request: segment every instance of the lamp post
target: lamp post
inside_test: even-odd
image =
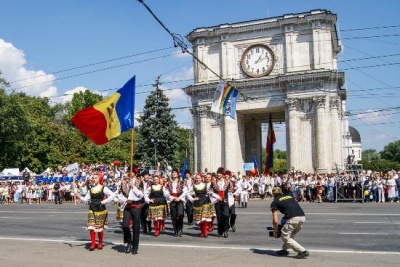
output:
[[[151,142],[153,143],[154,147],[154,162],[155,160],[154,164],[156,170],[157,168],[157,160],[156,149],[156,145],[158,140],[157,139],[153,139],[152,137]]]

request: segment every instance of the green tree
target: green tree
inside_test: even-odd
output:
[[[367,149],[362,152],[362,161],[367,162],[373,160],[379,160],[381,157],[379,152],[378,152],[374,149]]]
[[[171,108],[169,106],[169,100],[160,88],[161,84],[158,77],[154,85],[155,88],[146,99],[143,113],[139,119],[140,125],[137,130],[138,135],[137,140],[135,154],[135,158],[144,164],[151,167],[155,167],[158,162],[168,162],[168,164],[174,167],[179,167],[179,148],[182,147],[182,141],[179,137],[178,126],[174,116],[171,112]]]
[[[386,145],[381,153],[380,152],[382,159],[383,159],[394,162],[396,162],[400,163],[400,140],[396,140],[398,141],[392,142]]]
[[[285,173],[287,172],[287,168],[286,151],[278,150],[280,149],[275,149],[273,154],[274,160],[273,158],[274,166],[270,171],[274,173]],[[262,150],[262,167],[263,171],[265,168],[266,154],[266,150],[264,147]]]

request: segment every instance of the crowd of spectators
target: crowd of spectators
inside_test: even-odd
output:
[[[369,202],[399,202],[400,190],[400,179],[397,171],[392,171],[385,173],[368,171],[333,174],[314,174],[297,171],[286,174],[260,175],[249,176],[232,173],[231,181],[238,185],[244,180],[250,185],[247,187],[249,198],[272,198],[272,188],[279,185],[285,194],[293,196],[298,202],[334,202],[342,200]],[[60,167],[55,171],[50,171],[38,176],[32,176],[27,179],[16,181],[0,181],[0,204],[9,204],[13,203],[24,204],[39,204],[47,202],[62,204],[64,202],[74,202],[76,193],[85,196],[90,185],[90,181],[92,173],[102,173],[104,184],[114,191],[120,190],[122,180],[129,178],[129,167],[127,162],[121,164],[118,160],[110,164],[82,164],[76,174],[69,177],[65,167]],[[169,178],[168,170],[152,174],[159,176],[165,183]],[[206,176],[207,172],[200,174]],[[216,176],[212,172],[211,177]],[[58,196],[60,200],[56,201]]]

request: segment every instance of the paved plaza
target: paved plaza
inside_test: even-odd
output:
[[[306,213],[307,220],[302,230],[296,239],[310,252],[310,257],[303,260],[294,259],[294,251],[287,257],[277,257],[274,251],[280,249],[281,240],[268,237],[266,227],[271,225],[271,213],[269,209],[270,200],[251,200],[247,209],[237,207],[238,219],[235,233],[230,232],[229,238],[219,238],[214,230],[207,238],[198,238],[199,231],[197,227],[184,224],[184,237],[173,237],[171,222],[167,220],[167,229],[158,237],[141,234],[138,255],[125,254],[122,239],[122,232],[115,218],[116,206],[107,205],[110,213],[109,226],[105,234],[106,245],[102,251],[88,251],[89,236],[85,229],[87,205],[67,203],[56,205],[48,203],[40,205],[0,205],[0,263],[4,266],[113,266],[161,266],[311,266],[396,266],[400,258],[399,236],[400,232],[400,203],[307,203],[301,204]]]

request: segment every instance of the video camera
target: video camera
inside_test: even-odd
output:
[[[274,228],[272,227],[267,227],[267,229],[269,232],[269,237],[274,237]],[[280,224],[278,225],[278,229],[277,236],[278,238],[281,237],[281,233],[282,225]]]

